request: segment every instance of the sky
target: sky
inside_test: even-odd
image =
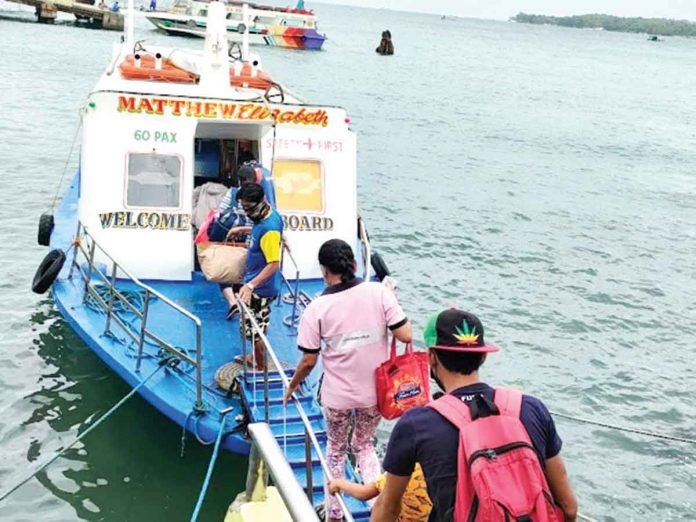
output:
[[[454,15],[465,17],[499,19],[507,19],[521,11],[527,13],[563,16],[577,14],[598,13],[622,16],[634,16],[683,19],[696,20],[696,0],[318,0],[322,3],[353,5],[357,6]],[[306,0],[307,7],[311,7],[315,0]]]

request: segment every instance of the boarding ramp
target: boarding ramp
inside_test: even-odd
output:
[[[283,405],[283,396],[288,386],[294,370],[284,368],[267,338],[244,303],[238,301],[242,321],[247,316],[252,324],[253,335],[261,340],[265,348],[265,363],[262,371],[252,371],[245,363],[240,378],[241,396],[251,423],[264,422],[281,450],[283,456],[303,490],[310,504],[316,507],[323,503],[325,496],[324,485],[331,476],[325,456],[327,438],[325,421],[319,405],[310,390],[304,388],[302,396],[293,396],[287,407]],[[368,522],[370,515],[370,508],[366,502],[338,494],[338,500],[344,514],[344,522]],[[359,476],[346,459],[346,479],[358,482]],[[243,357],[253,353],[253,341],[249,342],[242,336]]]

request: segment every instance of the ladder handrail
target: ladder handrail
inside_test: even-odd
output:
[[[364,266],[363,267],[363,278],[366,282],[370,280],[371,254],[370,244],[363,218],[358,217],[358,236],[361,242],[363,259]]]
[[[304,492],[292,469],[284,455],[268,424],[259,422],[248,424],[248,431],[254,443],[250,457],[248,474],[246,495],[248,500],[259,494],[256,488],[260,485],[265,486],[264,482],[257,479],[264,473],[261,468],[262,461],[270,473],[293,520],[304,522],[318,522],[319,520],[310,501]],[[254,450],[258,450],[258,454]]]
[[[196,367],[196,405],[202,407],[202,322],[198,317],[179,305],[163,294],[143,282],[129,271],[101,246],[89,232],[87,228],[82,222],[78,221],[77,233],[73,242],[74,254],[71,265],[70,278],[72,274],[72,269],[76,267],[85,283],[85,292],[89,292],[92,274],[96,273],[108,287],[109,293],[109,302],[105,303],[97,293],[91,294],[97,297],[96,301],[105,308],[107,315],[107,332],[112,318],[139,344],[138,357],[135,371],[139,370],[145,336],[152,339],[160,346],[180,359]],[[152,296],[193,322],[196,330],[196,356],[194,361],[188,354],[177,349],[147,329],[148,311],[149,301]],[[146,297],[143,311],[139,311],[130,303],[126,300],[116,286],[116,276],[119,272],[144,292]],[[116,298],[132,311],[141,321],[140,329],[137,333],[138,339],[133,338],[125,324],[113,311],[113,303]],[[101,272],[94,264],[94,255],[97,250],[111,262],[111,277]],[[88,264],[86,274],[78,262],[78,252],[84,256]],[[81,243],[83,237],[90,241],[89,252],[87,252]]]
[[[270,357],[278,372],[284,389],[289,389],[290,382],[282,367],[281,363],[271,345],[268,339],[258,324],[245,303],[235,294],[240,312],[240,320],[248,319],[251,323],[254,334],[257,335],[264,345],[266,354]],[[325,480],[332,479],[332,473],[324,456],[320,445],[307,415],[303,408],[299,399],[293,393],[292,400],[294,401],[301,420],[304,425],[306,433],[315,449],[316,453],[325,476]],[[345,502],[341,493],[336,493],[335,495],[344,516],[344,522],[354,522],[352,515]],[[268,364],[266,363],[264,367],[264,381],[268,382]],[[266,408],[268,408],[268,401],[266,401]],[[245,361],[244,365],[245,369],[247,365]]]

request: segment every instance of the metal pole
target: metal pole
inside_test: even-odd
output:
[[[83,302],[87,296],[87,292],[91,278],[93,267],[93,263],[96,245],[96,244],[93,240],[90,246],[88,264],[88,268],[85,279],[84,289]]]
[[[196,405],[199,409],[203,407],[202,390],[202,327],[200,323],[195,323],[196,327]]]
[[[308,500],[268,425],[264,423],[253,423],[248,426],[249,433],[253,440],[252,455],[255,447],[266,465],[292,519],[298,522],[319,522],[316,514],[312,505]],[[258,477],[251,477],[257,479],[250,481],[252,485],[259,483]],[[247,498],[248,500],[250,491],[247,486]],[[345,520],[352,520],[349,513]],[[252,472],[251,460],[248,472]],[[250,485],[249,479],[246,486]]]
[[[291,321],[291,327],[295,329],[295,322],[298,296],[299,292],[299,277],[300,275],[299,270],[296,273],[295,287],[294,288],[293,307]]]
[[[240,329],[242,340],[242,353],[243,361],[242,365],[243,369],[244,383],[248,385],[248,376],[246,360],[247,356],[247,342],[246,335],[244,329],[244,325],[246,320],[246,316],[245,307],[240,307],[241,300],[235,296],[237,301],[240,312]]]
[[[75,265],[77,262],[77,256],[79,249],[76,245],[72,247],[74,248],[74,253],[68,276],[69,279],[72,279],[72,276]],[[78,222],[76,233],[74,241],[80,241],[80,236],[81,228],[82,224],[79,220]]]
[[[305,429],[305,456],[306,472],[307,494],[310,503],[313,504],[313,483],[312,468],[311,445],[311,441],[307,429]]]
[[[138,353],[136,363],[136,373],[140,371],[144,343],[149,306],[149,298],[150,294],[147,289],[145,292],[145,299],[143,307],[139,340],[138,349]]]
[[[269,382],[268,359],[268,350],[264,343],[264,361],[263,365],[264,377],[264,402],[265,422],[268,423],[269,421],[270,397],[269,399]]]
[[[114,299],[115,294],[114,289],[116,280],[117,268],[117,263],[113,262],[112,266],[111,281],[109,288],[109,300],[107,310],[107,318],[104,333],[108,334],[110,330],[111,316],[112,316]]]

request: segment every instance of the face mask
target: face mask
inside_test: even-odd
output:
[[[430,369],[430,375],[431,377],[435,382],[441,390],[445,391],[444,385],[442,383],[438,378],[435,373],[432,367]]]
[[[266,209],[265,203],[266,202],[262,201],[251,207],[245,210],[247,217],[254,222],[259,222],[263,217],[265,213]]]

